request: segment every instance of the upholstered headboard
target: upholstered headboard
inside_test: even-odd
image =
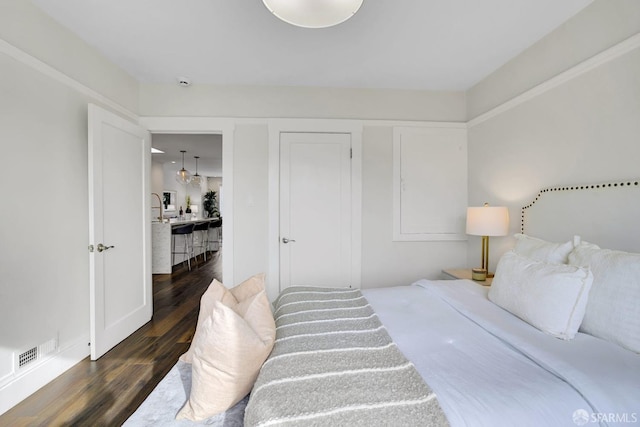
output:
[[[574,235],[580,235],[582,240],[593,242],[604,248],[616,249],[633,252],[640,252],[640,179],[595,184],[562,186],[542,189],[532,202],[522,208],[521,229],[522,233],[552,241],[562,241],[571,240]]]

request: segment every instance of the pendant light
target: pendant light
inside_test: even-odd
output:
[[[355,14],[361,7],[363,0],[263,0],[264,4],[270,12],[283,21],[296,26],[307,28],[324,28],[333,26],[341,23],[347,20]]]
[[[198,173],[198,162],[199,156],[194,156],[194,157],[196,161],[196,169],[195,173],[192,177],[191,180],[191,184],[195,187],[200,187],[200,186],[202,182],[202,178]]]
[[[184,156],[186,152],[185,150],[179,150],[182,154],[182,169],[176,172],[176,181],[181,184],[185,185],[190,183],[192,176],[189,171],[187,171],[184,167]]]

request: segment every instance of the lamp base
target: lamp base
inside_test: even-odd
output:
[[[477,281],[484,281],[489,277],[488,274],[487,270],[482,268],[473,268],[472,271],[472,280]]]

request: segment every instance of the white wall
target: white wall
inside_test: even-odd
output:
[[[0,353],[0,414],[87,355],[89,330],[88,176],[87,137],[87,103],[99,103],[103,98],[88,97],[86,87],[106,93],[114,100],[131,108],[137,107],[137,83],[43,14],[28,1],[7,0],[0,3],[0,139],[4,161],[0,174],[4,202],[0,214]],[[29,349],[53,338],[59,339],[59,352],[23,371],[13,372],[13,353]],[[58,71],[39,64],[39,71],[14,58],[24,58],[24,52],[35,54],[54,66]],[[78,90],[69,87],[59,70],[68,71],[86,85]]]
[[[525,102],[487,119],[472,121],[469,131],[469,204],[478,205],[486,201],[494,205],[507,205],[510,209],[512,233],[519,232],[521,207],[529,203],[541,188],[566,184],[598,183],[614,180],[640,177],[639,159],[640,111],[640,48],[636,47],[629,52],[562,83],[539,95],[525,98]],[[497,72],[498,76],[507,73],[534,76],[540,72],[536,69],[531,70],[526,66],[533,63],[531,56],[539,62],[547,59],[552,62],[558,57],[555,39],[571,57],[572,47],[584,52],[584,40],[591,40],[600,48],[606,39],[611,47],[619,37],[609,37],[622,26],[627,34],[634,23],[635,33],[640,32],[640,2],[614,1],[596,1],[562,28]],[[513,244],[513,238],[492,238],[491,265],[492,270],[500,255]],[[469,91],[469,105],[490,105],[492,96],[479,89]],[[480,239],[470,238],[468,256],[468,266],[476,265],[480,249]],[[491,76],[479,86],[497,85],[496,76]],[[602,21],[595,19],[594,13],[601,14]],[[535,81],[532,76],[522,81]],[[522,91],[529,88],[523,83]]]
[[[236,126],[233,159],[234,199],[234,281],[239,282],[256,273],[269,271],[268,240],[268,182],[269,172],[268,154],[269,118],[314,118],[380,120],[464,121],[466,114],[464,93],[458,92],[445,92],[287,87],[225,87],[195,84],[187,88],[170,85],[155,85],[143,84],[141,90],[141,114],[147,116],[196,116],[251,117],[247,120],[239,119]],[[372,219],[363,225],[363,287],[410,283],[411,279],[425,276],[437,277],[441,268],[465,264],[465,244],[410,242],[392,242],[392,192],[392,151],[393,135],[391,125],[387,123],[384,128],[372,127],[363,141],[363,186],[372,189],[368,199],[363,199],[363,211]],[[382,196],[374,193],[382,181],[389,193]],[[379,171],[377,162],[383,163],[384,167]]]
[[[165,164],[163,167],[163,191],[175,191],[176,195],[175,212],[167,212],[164,214],[164,218],[177,217],[181,207],[185,211],[187,207],[186,199],[189,195],[191,204],[198,205],[198,210],[197,217],[202,217],[202,195],[205,190],[203,186],[206,184],[206,180],[202,180],[205,184],[201,184],[198,188],[190,184],[188,185],[183,185],[178,183],[175,178],[175,171],[172,165]]]
[[[54,368],[50,374],[23,373],[13,372],[12,355],[59,337],[60,355],[71,360],[88,354],[89,310],[88,197],[87,130],[87,103],[93,101],[4,55],[0,55],[0,67],[3,77],[0,81],[0,124],[3,155],[7,156],[0,174],[3,184],[4,207],[0,211],[0,239],[2,243],[0,295],[0,413],[20,394],[8,390],[12,383],[30,375],[51,379],[61,372]]]
[[[329,118],[352,119],[452,121],[465,120],[465,97],[463,92],[449,92],[331,88],[232,86],[200,85],[196,83],[186,88],[171,84],[142,84],[140,91],[140,114],[144,116],[196,116],[266,118]]]
[[[218,207],[219,207],[220,201],[220,188],[223,184],[222,179],[222,177],[208,177],[207,180],[207,191],[215,191],[217,194]]]
[[[266,125],[238,125],[235,130],[233,179],[234,187],[233,209],[234,215],[233,223],[234,245],[234,280],[238,283],[255,274],[268,271],[268,133]]]
[[[88,100],[4,55],[0,55],[0,68],[4,78],[0,80],[0,124],[3,155],[7,156],[0,173],[3,184],[3,198],[5,205],[0,211],[0,231],[2,246],[0,261],[0,311],[2,318],[0,322],[0,385],[12,378],[12,354],[42,343],[60,334],[60,347],[73,345],[78,338],[88,336],[88,199],[86,107]]]
[[[152,161],[151,164],[151,192],[159,195],[160,199],[160,203],[162,203],[163,192],[164,188],[164,172],[163,167],[161,163]],[[152,208],[152,217],[155,218],[159,216],[159,210]],[[154,207],[158,205],[158,202],[155,196],[151,200],[151,206]]]
[[[359,119],[376,122],[368,134],[374,139],[370,149],[367,139],[363,140],[363,154],[372,150],[364,162],[383,162],[387,170],[383,172],[363,164],[363,186],[373,182],[371,189],[387,178],[388,194],[382,198],[373,191],[370,200],[363,200],[366,214],[374,218],[363,230],[363,258],[362,271],[370,280],[363,280],[363,287],[410,283],[412,279],[425,276],[438,277],[441,268],[462,265],[465,261],[465,245],[435,242],[392,243],[392,222],[390,217],[379,224],[378,219],[392,213],[391,179],[393,135],[389,121],[402,120],[462,122],[466,115],[464,93],[447,92],[280,87],[224,87],[195,84],[187,88],[170,85],[145,85],[141,88],[141,115],[146,116],[208,116],[237,117],[233,144],[234,216],[233,230],[234,263],[233,276],[236,283],[256,273],[269,271],[269,218],[268,213],[269,143],[269,123],[276,118],[296,118]],[[267,277],[270,295],[274,295],[274,285]],[[381,264],[386,266],[386,274],[379,274]],[[377,144],[383,145],[388,151],[379,151]],[[384,245],[380,248],[371,247],[380,243]]]
[[[363,133],[362,208],[363,213],[362,224],[362,288],[367,288],[400,285],[407,285],[421,278],[438,278],[443,268],[463,267],[466,261],[466,242],[462,241],[403,242],[393,241],[393,127],[365,126]]]

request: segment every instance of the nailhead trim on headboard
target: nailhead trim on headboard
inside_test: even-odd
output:
[[[534,206],[534,205],[544,193],[555,191],[570,191],[594,189],[603,189],[612,187],[639,186],[640,182],[639,180],[633,180],[635,181],[620,182],[601,184],[579,185],[572,186],[566,187],[555,187],[543,189],[539,191],[539,192],[533,201],[527,205],[522,207],[521,212],[521,233],[524,234],[524,230],[525,210],[530,208]]]

